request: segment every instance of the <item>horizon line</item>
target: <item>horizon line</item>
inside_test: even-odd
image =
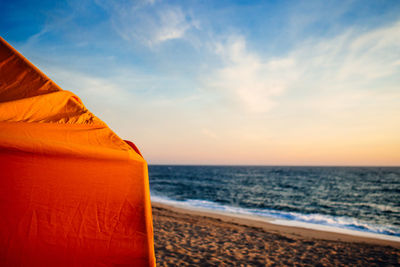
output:
[[[148,165],[157,166],[197,166],[202,167],[200,166],[208,167],[206,166],[214,167],[212,166],[218,167],[216,166],[227,167],[359,167],[357,168],[364,167],[387,168],[400,168],[400,165],[297,165],[279,164],[273,165],[275,164],[264,164],[266,165],[260,164],[182,164],[176,163],[172,164],[160,163],[148,163]]]

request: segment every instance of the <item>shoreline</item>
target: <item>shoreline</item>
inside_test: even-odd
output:
[[[155,251],[157,266],[400,266],[400,253],[399,242],[360,237],[288,226],[277,225],[266,221],[251,220],[242,216],[230,216],[216,212],[202,211],[173,206],[162,203],[152,202],[152,207]]]
[[[178,214],[185,214],[191,216],[197,216],[219,220],[228,223],[254,228],[258,228],[270,233],[277,234],[291,238],[300,238],[306,240],[312,240],[317,239],[321,240],[368,244],[384,246],[390,246],[397,249],[400,249],[400,242],[392,240],[385,239],[385,235],[381,238],[373,236],[378,234],[374,234],[366,232],[352,233],[353,232],[359,232],[343,229],[344,233],[340,233],[336,231],[332,231],[320,229],[313,229],[302,226],[302,222],[298,224],[300,226],[292,225],[298,222],[292,222],[285,224],[284,220],[280,220],[272,218],[251,216],[251,215],[236,214],[219,211],[209,210],[204,208],[200,208],[181,205],[174,205],[156,201],[152,201],[152,207],[157,208],[165,209]],[[273,222],[277,220],[277,224]]]

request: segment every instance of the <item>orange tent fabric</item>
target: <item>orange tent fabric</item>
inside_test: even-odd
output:
[[[86,109],[79,98],[72,93],[63,90],[28,61],[0,37],[0,266],[155,266],[151,207],[146,163],[133,143],[123,141],[99,119]]]

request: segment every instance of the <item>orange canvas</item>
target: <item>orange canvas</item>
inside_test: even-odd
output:
[[[79,98],[71,92],[64,91],[0,37],[0,266],[155,266],[151,207],[147,169],[147,164],[134,144],[122,140],[99,119],[86,109]]]

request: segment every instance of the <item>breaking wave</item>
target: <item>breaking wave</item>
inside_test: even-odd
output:
[[[306,223],[311,225],[315,225],[315,228],[319,228],[316,226],[325,226],[332,227],[331,231],[340,232],[340,229],[343,229],[376,234],[386,235],[394,237],[400,237],[400,228],[392,225],[377,225],[361,221],[354,218],[344,217],[337,217],[328,215],[316,214],[303,214],[295,212],[290,212],[267,209],[245,208],[235,207],[219,204],[211,201],[195,199],[191,199],[180,201],[171,199],[171,198],[152,195],[151,197],[152,201],[163,203],[175,206],[179,206],[189,208],[207,209],[208,210],[234,214],[263,217],[265,218],[282,220],[294,222]]]

